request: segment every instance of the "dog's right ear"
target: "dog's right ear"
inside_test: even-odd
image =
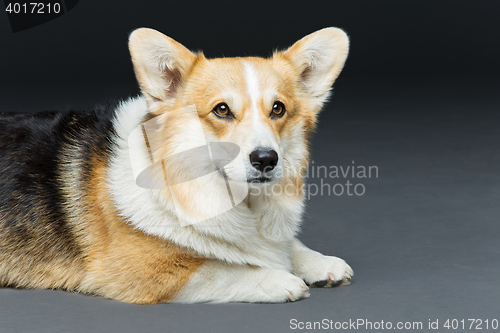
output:
[[[187,74],[196,60],[197,56],[191,52],[181,44],[157,31],[152,29],[144,28],[139,28],[131,33],[129,40],[129,48],[137,80],[149,106],[153,105],[154,103],[166,101],[175,97],[177,91],[182,84]]]

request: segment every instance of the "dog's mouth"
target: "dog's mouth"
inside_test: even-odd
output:
[[[264,175],[258,175],[260,176],[252,177],[248,177],[246,180],[247,183],[252,184],[263,184],[272,182],[274,179],[273,177]],[[245,182],[245,180],[243,179],[239,179],[241,180],[231,178],[224,169],[225,168],[217,168],[217,172],[218,172],[220,176],[228,180],[235,181],[240,181]]]
[[[268,183],[274,180],[272,179],[274,178],[270,177],[260,176],[262,177],[251,178],[247,179],[247,182],[251,184],[259,184]]]
[[[276,174],[273,172],[262,172],[254,170],[251,170],[251,172],[247,177],[247,183],[252,184],[262,184],[269,183],[277,179]]]

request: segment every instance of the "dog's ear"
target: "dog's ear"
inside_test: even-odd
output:
[[[136,76],[141,88],[142,92],[150,106],[154,103],[168,100],[174,97],[196,59],[198,57],[182,45],[171,38],[166,36],[155,30],[146,28],[139,28],[131,33],[129,40],[129,48]]]
[[[292,62],[299,75],[302,87],[308,95],[312,97],[314,106],[319,110],[330,94],[331,86],[342,70],[348,54],[349,44],[349,40],[345,32],[337,28],[325,28],[306,36],[298,41],[282,54]]]

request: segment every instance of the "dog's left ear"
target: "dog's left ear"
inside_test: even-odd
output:
[[[150,107],[158,102],[167,101],[175,97],[178,90],[186,77],[197,57],[185,47],[171,38],[164,35],[156,30],[145,28],[141,28],[132,32],[129,38],[129,48],[136,76],[147,102]]]
[[[343,30],[336,28],[326,28],[310,34],[298,41],[282,54],[291,61],[298,72],[302,86],[305,91],[312,99],[313,104],[318,111],[329,96],[332,85],[340,73],[343,67],[347,57],[349,48],[349,40],[346,34]]]

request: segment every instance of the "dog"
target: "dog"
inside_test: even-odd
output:
[[[152,29],[139,28],[129,36],[129,48],[141,95],[115,104],[102,105],[86,112],[52,111],[30,114],[3,114],[0,118],[0,235],[0,287],[67,290],[137,304],[216,302],[284,302],[300,300],[309,296],[309,286],[326,287],[349,284],[354,271],[344,260],[310,250],[296,238],[304,209],[304,177],[309,157],[308,140],[315,127],[317,117],[346,61],[349,45],[348,36],[339,28],[326,28],[306,36],[284,51],[277,51],[269,58],[250,57],[206,59],[202,53],[193,53],[176,41]]]

